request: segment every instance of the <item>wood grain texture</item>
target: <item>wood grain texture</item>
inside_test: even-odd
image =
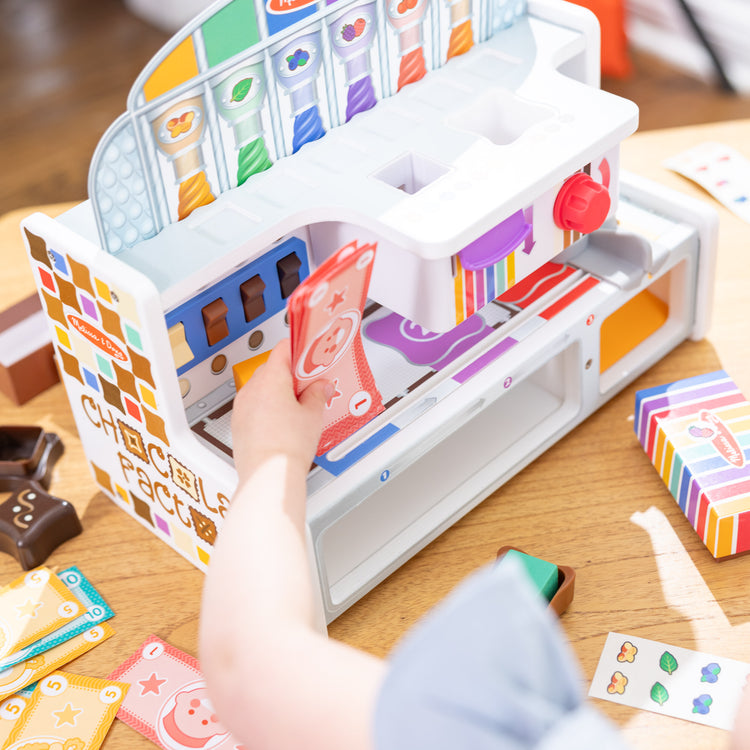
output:
[[[750,395],[748,226],[721,207],[721,236],[713,324],[706,340],[683,344],[445,533],[332,624],[330,635],[379,655],[386,655],[404,632],[470,572],[493,558],[500,545],[511,544],[544,559],[572,566],[577,570],[576,595],[561,624],[582,664],[582,685],[587,688],[608,632],[615,630],[750,661],[750,556],[716,563],[705,550],[650,465],[631,430],[634,390],[724,367]],[[5,0],[0,3],[0,81],[3,172],[0,178],[0,205],[6,210],[19,208],[0,219],[0,243],[5,270],[0,275],[0,299],[7,306],[33,291],[33,282],[21,244],[18,221],[36,206],[84,198],[86,168],[98,136],[123,108],[129,83],[166,37],[131,18],[115,0]],[[63,388],[58,385],[18,408],[0,394],[0,421],[6,424],[37,424],[60,435],[67,448],[53,476],[51,493],[75,503],[85,532],[56,550],[48,562],[53,566],[79,565],[117,612],[113,625],[118,634],[69,666],[71,671],[104,677],[152,633],[195,655],[202,575],[99,493],[89,474]],[[702,118],[750,116],[746,99],[732,98],[665,70],[653,75],[637,66],[640,77],[619,86],[644,106],[642,121],[652,127],[677,124],[702,112]],[[663,158],[704,140],[720,140],[742,149],[750,137],[750,120],[640,133],[623,144],[623,160],[626,168],[710,200],[700,189],[659,166]],[[597,705],[622,727],[633,748],[720,750],[729,746],[727,733],[598,701]],[[103,745],[108,750],[130,750],[153,745],[118,721]],[[15,560],[0,555],[0,583],[20,574]],[[670,80],[683,97],[678,112]],[[42,209],[53,215],[66,207],[56,204]]]
[[[0,205],[4,211],[30,205],[80,199],[86,196],[88,166],[99,138],[114,119],[125,110],[127,94],[138,73],[169,37],[129,14],[120,0],[1,0],[0,6],[0,99],[3,103],[0,113],[0,150],[3,166],[0,182]]]

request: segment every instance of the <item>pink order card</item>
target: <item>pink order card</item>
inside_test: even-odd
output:
[[[129,683],[131,687],[118,713],[117,717],[165,750],[194,750],[199,747],[205,750],[241,750],[241,746],[218,721],[208,697],[206,686],[197,660],[153,635],[141,645],[137,652],[110,674],[110,679]]]
[[[375,244],[359,245],[354,241],[339,250],[328,259],[295,290],[289,301],[289,314],[293,375],[297,396],[313,382],[324,378],[333,384],[333,393],[327,401],[325,423],[317,453],[324,454],[384,410],[383,402],[365,355],[360,330],[375,253]]]

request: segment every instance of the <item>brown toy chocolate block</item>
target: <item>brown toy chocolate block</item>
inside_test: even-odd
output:
[[[202,316],[208,344],[211,347],[229,335],[229,330],[226,318],[229,309],[223,299],[219,298],[202,308]]]
[[[259,275],[255,275],[241,284],[239,288],[246,322],[250,322],[264,313],[266,308],[263,297],[263,293],[265,288],[265,284]]]
[[[0,426],[0,479],[6,477],[23,478],[37,482],[45,488],[49,487],[52,471],[55,464],[64,451],[64,446],[58,436],[44,431],[40,426],[15,425],[13,426]]]
[[[0,550],[14,556],[26,571],[43,563],[58,546],[81,532],[82,528],[74,507],[69,502],[49,495],[39,483],[16,477],[0,477],[0,497],[6,497],[0,504]]]
[[[55,364],[53,347],[50,337],[47,320],[44,315],[39,297],[35,293],[0,313],[0,390],[17,405],[21,405],[59,381],[59,375]]]
[[[280,259],[277,263],[277,270],[282,298],[288,298],[300,283],[300,277],[299,270],[301,266],[301,259],[293,252],[288,255]]]

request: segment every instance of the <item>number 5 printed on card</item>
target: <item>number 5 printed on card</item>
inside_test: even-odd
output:
[[[78,750],[95,750],[100,747],[128,690],[128,684],[57,671],[43,678],[27,702],[3,747],[7,750],[21,750],[28,746],[42,748],[52,747],[71,748]]]

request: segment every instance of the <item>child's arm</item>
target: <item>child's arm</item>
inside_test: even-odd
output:
[[[210,695],[220,719],[238,740],[255,749],[365,750],[371,747],[372,717],[378,690],[385,670],[383,661],[325,637],[315,629],[313,595],[305,541],[306,476],[321,432],[326,384],[316,382],[297,400],[293,392],[288,342],[281,343],[235,399],[233,418],[234,455],[240,483],[219,535],[205,583],[200,630],[200,656]]]

